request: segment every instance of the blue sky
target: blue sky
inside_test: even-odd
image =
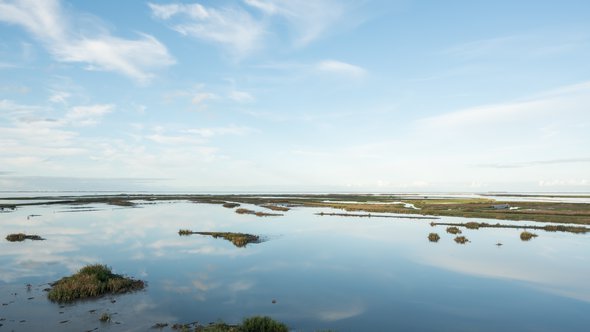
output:
[[[333,0],[150,1],[0,1],[0,190],[151,190],[200,191],[590,191],[590,1],[410,1]]]

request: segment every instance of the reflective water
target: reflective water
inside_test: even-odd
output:
[[[126,209],[96,203],[79,210],[68,206],[27,207],[0,214],[0,303],[0,330],[30,331],[73,330],[145,331],[158,322],[178,323],[223,321],[236,323],[246,316],[267,315],[284,322],[294,331],[314,331],[324,329],[340,331],[586,331],[590,323],[590,235],[538,232],[539,237],[522,243],[517,229],[464,230],[471,243],[457,245],[442,227],[432,228],[427,220],[318,216],[313,214],[328,209],[294,208],[281,217],[260,217],[238,214],[222,206],[179,202],[170,202]],[[47,284],[75,271],[85,264],[98,262],[111,266],[114,271],[146,280],[149,286],[144,291],[61,306],[46,300],[44,289]],[[178,236],[178,229],[239,232],[262,235],[267,241],[240,249],[228,241],[198,235]],[[11,243],[2,239],[8,234],[17,232],[40,235],[47,240]],[[103,312],[113,313],[113,323],[100,323],[98,319]],[[434,231],[442,237],[438,243],[429,243],[427,234]],[[460,218],[444,218],[440,221],[466,221]],[[242,205],[255,210],[262,208]]]

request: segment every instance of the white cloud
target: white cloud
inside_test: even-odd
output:
[[[71,97],[71,94],[67,92],[63,91],[53,91],[50,97],[49,96],[49,101],[53,103],[66,104],[69,97]]]
[[[289,28],[292,36],[288,42],[292,42],[296,46],[304,46],[328,33],[335,26],[343,23],[349,25],[359,24],[358,13],[354,11],[356,4],[362,2],[355,0],[340,1],[332,0],[317,0],[313,1],[301,0],[280,1],[276,0],[245,0],[242,7],[237,4],[220,7],[207,7],[198,3],[188,4],[179,3],[167,4],[148,3],[154,17],[169,22],[171,28],[181,34],[216,43],[223,45],[239,57],[245,56],[263,47],[267,37],[271,36],[271,31],[275,30],[273,25]],[[346,15],[351,12],[355,12],[355,18]],[[284,39],[284,35],[277,38]]]
[[[149,3],[149,6],[154,16],[166,21],[177,18],[179,23],[172,23],[171,28],[182,34],[223,45],[239,56],[247,55],[259,47],[265,32],[264,24],[253,17],[246,11],[239,7],[227,7],[218,9],[214,8],[207,8],[197,3],[193,4],[173,4],[161,5]]]
[[[331,27],[344,20],[346,13],[350,11],[356,1],[315,0],[317,1],[299,0],[284,1],[280,0],[243,0],[246,4],[261,11],[267,15],[280,17],[288,22],[295,35],[295,44],[298,46],[304,46],[324,35]]]
[[[477,40],[461,43],[443,50],[441,53],[468,60],[480,58],[501,57],[514,58],[555,56],[554,55],[574,52],[583,45],[587,44],[587,37],[578,33],[571,31],[550,30],[546,31],[541,30],[531,34],[517,34]]]
[[[85,106],[81,106],[73,107],[66,115],[65,120],[69,123],[76,126],[88,126],[97,124],[103,116],[109,113],[113,110],[114,106],[109,104],[98,104],[96,105]]]
[[[165,46],[152,36],[140,33],[140,38],[135,40],[124,39],[110,35],[104,28],[96,23],[92,26],[84,26],[75,22],[72,18],[66,14],[58,0],[35,1],[31,0],[23,0],[18,2],[9,3],[5,2],[0,2],[0,21],[23,27],[44,45],[57,61],[89,64],[88,69],[111,71],[122,73],[143,83],[149,81],[152,77],[151,69],[172,65],[175,61],[169,54]],[[94,35],[88,35],[80,31],[88,31],[92,29],[101,31]]]
[[[477,127],[500,129],[498,125],[510,126],[529,127],[522,124],[540,123],[547,124],[549,115],[557,120],[569,120],[563,117],[565,113],[582,118],[587,114],[587,106],[590,101],[590,85],[588,81],[579,84],[563,87],[521,100],[500,104],[487,105],[460,110],[422,119],[420,123],[427,128],[449,129],[470,128]]]
[[[214,136],[227,135],[242,135],[247,134],[253,131],[253,128],[231,125],[231,126],[223,127],[198,128],[185,130],[184,132],[198,135],[205,138],[209,138]]]
[[[255,99],[250,93],[242,91],[240,91],[234,90],[230,92],[228,97],[233,100],[238,102],[243,103],[253,102]]]
[[[203,105],[207,100],[215,99],[216,95],[212,93],[206,92],[198,92],[193,96],[192,101],[191,99],[192,104],[199,106]]]
[[[344,75],[356,77],[360,77],[366,75],[366,70],[361,67],[357,66],[344,62],[333,60],[326,60],[319,62],[316,66],[316,68],[321,71],[331,73]]]

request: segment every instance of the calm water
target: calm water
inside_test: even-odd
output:
[[[347,331],[586,331],[590,325],[590,235],[537,232],[540,236],[526,243],[519,240],[519,230],[484,229],[463,231],[472,242],[464,246],[454,243],[453,236],[444,232],[444,227],[432,228],[429,220],[317,216],[313,214],[328,209],[294,208],[281,217],[259,217],[239,214],[218,205],[171,202],[132,208],[120,208],[99,204],[91,204],[86,211],[73,212],[72,206],[28,207],[0,215],[0,331],[92,330],[125,331],[145,331],[158,322],[178,323],[223,321],[236,323],[246,316],[267,315],[284,322],[294,331],[313,331],[324,329]],[[88,263],[105,263],[115,271],[148,281],[147,289],[137,293],[104,298],[62,306],[48,301],[43,290],[47,284],[73,272]],[[228,241],[197,235],[180,237],[177,233],[180,228],[196,231],[229,231],[262,235],[267,241],[238,249]],[[47,241],[7,242],[3,236],[17,232],[42,235]],[[103,312],[113,313],[113,323],[103,324],[97,320]],[[428,243],[427,236],[432,230],[442,235],[439,243]],[[440,221],[466,221],[459,218],[444,218]]]

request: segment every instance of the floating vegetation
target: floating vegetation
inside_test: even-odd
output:
[[[190,235],[195,234],[202,235],[211,236],[215,238],[222,238],[231,242],[237,247],[244,247],[248,244],[253,243],[258,243],[262,242],[259,236],[255,235],[247,234],[243,233],[221,232],[194,232],[190,230],[182,229],[177,233],[182,236]]]
[[[464,236],[458,236],[456,237],[455,237],[454,241],[457,243],[462,244],[464,244],[470,241]]]
[[[590,232],[590,228],[582,226],[554,225],[539,226],[525,225],[512,225],[496,223],[497,224],[481,223],[474,222],[462,223],[440,223],[432,222],[430,226],[452,226],[465,227],[473,229],[486,228],[498,228],[534,230],[542,230],[550,232],[566,232],[583,234],[584,233]]]
[[[99,321],[104,322],[110,322],[111,320],[111,315],[107,313],[103,313],[99,319]]]
[[[539,236],[538,235],[527,231],[523,231],[520,235],[520,239],[523,241],[528,241],[535,237]]]
[[[235,210],[235,212],[239,214],[248,214],[255,215],[260,217],[267,216],[282,216],[282,214],[268,213],[262,212],[258,212],[256,211],[243,208],[240,208]]]
[[[133,207],[137,204],[128,200],[118,199],[109,199],[108,201],[107,199],[107,204],[112,205],[126,207]]]
[[[440,240],[440,236],[436,233],[430,233],[428,236],[429,241],[432,242],[438,242]]]
[[[253,316],[255,317],[245,318],[240,325],[233,325],[225,323],[221,321],[204,326],[199,324],[198,322],[194,322],[185,324],[174,324],[170,327],[174,330],[187,331],[212,332],[287,332],[288,328],[285,324],[277,321],[269,317]],[[160,328],[162,327],[154,325],[154,328]],[[165,327],[166,325],[161,324]]]
[[[178,234],[181,236],[185,236],[194,234],[196,233],[190,230],[184,229],[182,229],[178,231]]]
[[[271,318],[267,316],[256,316],[244,319],[240,327],[240,331],[245,332],[288,332],[288,327],[284,324],[280,322],[276,321]]]
[[[128,278],[117,274],[113,274],[110,268],[105,265],[96,264],[86,266],[81,269],[75,274],[69,277],[65,277],[54,283],[48,293],[48,297],[51,301],[62,302],[69,302],[80,299],[98,297],[105,294],[119,294],[143,289],[145,285],[144,281]]]
[[[290,208],[285,206],[276,205],[272,204],[264,204],[259,206],[275,211],[280,211],[285,212],[290,210]]]
[[[462,232],[458,227],[452,226],[451,227],[447,227],[446,232],[450,234],[461,234]]]
[[[366,214],[344,213],[331,213],[319,212],[321,213],[316,213],[316,215],[323,216],[332,216],[355,217],[366,217],[373,218],[371,217],[380,218],[392,218],[413,219],[440,219],[439,217],[417,216],[392,215],[380,215],[382,214],[375,215],[370,213]]]
[[[15,234],[10,234],[6,236],[6,240],[12,242],[21,242],[27,239],[34,240],[46,240],[38,235],[29,235],[22,233],[17,233]]]
[[[238,203],[233,203],[227,202],[222,205],[222,206],[226,208],[235,208],[240,206],[240,204]]]

